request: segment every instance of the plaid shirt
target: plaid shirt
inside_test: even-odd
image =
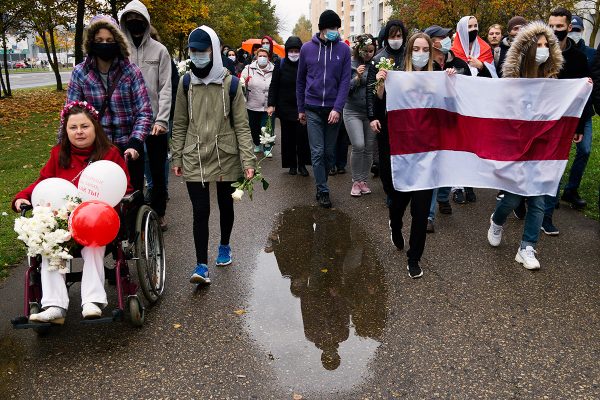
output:
[[[101,121],[102,126],[109,139],[123,151],[128,148],[133,148],[142,154],[144,141],[152,128],[153,112],[141,70],[126,59],[115,59],[109,71],[108,82],[109,88],[116,75],[121,75],[119,82],[110,99]],[[72,73],[68,88],[67,103],[76,100],[85,100],[100,111],[107,92],[97,69],[94,57],[88,56],[85,61],[77,65]]]

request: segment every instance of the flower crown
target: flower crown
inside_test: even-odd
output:
[[[66,118],[74,107],[78,107],[87,110],[94,119],[98,121],[99,119],[99,112],[90,104],[86,101],[72,101],[67,104],[62,110],[60,114],[61,121],[61,125],[64,124]]]
[[[354,46],[358,51],[362,51],[365,47],[370,45],[374,45],[373,40],[372,38],[371,38],[366,35],[359,35],[354,42]]]

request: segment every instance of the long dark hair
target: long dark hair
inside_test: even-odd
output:
[[[99,121],[85,108],[78,106],[73,106],[65,117],[61,129],[61,139],[59,157],[59,167],[66,169],[70,168],[71,162],[71,144],[67,132],[67,126],[70,116],[83,113],[91,122],[95,131],[95,139],[92,145],[93,149],[89,161],[94,162],[102,159],[110,149],[113,146],[107,137]]]

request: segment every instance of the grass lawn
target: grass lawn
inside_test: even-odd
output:
[[[64,102],[65,92],[60,93],[53,90],[53,86],[41,88],[13,90],[13,98],[0,100],[0,239],[0,278],[7,273],[6,267],[16,264],[23,259],[25,252],[23,244],[16,240],[16,235],[13,230],[14,219],[17,215],[9,208],[14,194],[35,180],[38,175],[40,169],[48,159],[49,151],[55,142],[59,119],[59,113]]]
[[[35,73],[39,73],[43,72],[48,73],[53,73],[53,70],[52,70],[48,68],[22,68],[18,69],[9,69],[9,75],[14,74]],[[61,72],[72,71],[74,67],[68,67],[62,68],[63,67],[59,68],[60,73]]]

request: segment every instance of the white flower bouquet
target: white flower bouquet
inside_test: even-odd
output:
[[[257,164],[253,178],[250,179],[246,178],[240,178],[235,182],[230,185],[236,189],[232,194],[232,198],[236,201],[240,201],[245,193],[246,191],[251,201],[253,199],[254,183],[261,182],[263,190],[267,191],[269,184],[263,176],[261,172],[261,168],[260,163],[267,157],[263,157]]]
[[[263,145],[272,146],[275,144],[275,140],[276,136],[273,131],[272,117],[270,116],[269,116],[266,123],[265,127],[261,127],[260,143]]]
[[[190,64],[191,60],[189,59],[185,60],[183,60],[178,63],[177,66],[178,72],[180,77],[181,76],[183,75],[190,70]]]
[[[76,207],[81,203],[81,199],[76,197],[68,197],[66,204],[59,209],[54,211],[50,207],[42,206],[37,206],[33,208],[32,217],[20,217],[15,219],[14,230],[18,235],[18,239],[24,242],[27,247],[27,255],[31,257],[40,255],[49,259],[49,270],[57,270],[62,273],[68,272],[65,261],[73,258],[69,251],[77,245],[72,238],[68,226],[69,217]]]
[[[394,59],[389,59],[385,57],[381,57],[378,63],[374,66],[379,70],[385,70],[389,71],[395,69],[395,64],[393,60]],[[373,91],[375,93],[380,86],[384,84],[384,80],[380,79],[378,79],[375,84]]]

